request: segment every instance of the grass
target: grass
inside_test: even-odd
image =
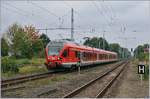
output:
[[[45,58],[33,58],[30,60],[33,65],[39,65],[44,64],[45,60]]]
[[[44,66],[38,66],[24,65],[26,66],[19,67],[19,72],[18,73],[14,73],[10,71],[9,71],[5,73],[1,73],[3,79],[4,78],[9,78],[14,77],[18,75],[18,76],[21,75],[28,75],[36,73],[40,73],[47,72],[48,71],[46,67]]]
[[[17,64],[25,65],[28,64],[36,65],[40,65],[44,64],[45,60],[44,58],[36,58],[28,59],[24,58],[26,59],[17,59],[15,60]]]
[[[61,75],[61,76],[52,77],[50,78],[40,79],[35,81],[27,82],[27,86],[28,85],[32,87],[42,86],[47,85],[51,85],[57,82],[60,82],[68,79],[68,76]]]
[[[30,64],[31,63],[29,59],[16,59],[15,61],[16,63],[21,65]]]
[[[5,73],[1,73],[2,78],[5,77],[3,78],[8,78],[16,76],[16,73],[12,72],[8,71],[10,72]]]
[[[18,59],[12,58],[14,62],[15,61],[17,65],[18,63],[19,68],[19,72],[18,73],[14,73],[10,71],[9,71],[5,73],[1,73],[3,79],[4,78],[9,78],[19,75],[25,75],[29,74],[38,73],[46,72],[47,70],[47,68],[43,65],[45,61],[45,59],[43,58],[36,58],[28,59],[26,58],[22,59]]]
[[[149,65],[146,65],[145,68],[144,80],[148,80],[149,78]]]
[[[19,74],[28,74],[37,73],[46,72],[47,70],[45,66],[36,66],[26,65],[24,66],[19,68]]]

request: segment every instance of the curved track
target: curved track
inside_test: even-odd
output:
[[[99,98],[103,97],[103,96],[108,89],[113,83],[116,79],[121,73],[124,70],[125,66],[130,62],[128,61],[124,62],[121,62],[123,63],[119,64],[112,69],[108,71],[103,74],[92,80],[80,87],[79,87],[71,92],[64,96],[63,98],[67,98],[80,97],[80,98],[82,97]],[[92,93],[95,95],[90,96],[89,93],[91,93],[91,89],[93,92],[95,91],[96,93]],[[96,87],[101,85],[102,85],[100,89]],[[115,76],[109,76],[114,73],[115,73]],[[104,83],[104,85],[101,84]],[[97,90],[97,91],[94,90],[98,89]],[[103,78],[103,82],[102,80]],[[107,78],[107,82],[106,80]],[[96,84],[98,85],[95,84],[98,83]]]

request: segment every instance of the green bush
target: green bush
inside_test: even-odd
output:
[[[16,60],[15,60],[17,64],[18,64],[22,66],[26,64],[30,64],[31,63],[29,59],[18,59]]]
[[[19,72],[18,64],[15,62],[15,60],[8,57],[2,57],[1,64],[1,69],[3,73],[10,72],[16,73]]]
[[[146,66],[145,68],[144,79],[148,79],[149,77],[149,66]]]
[[[24,59],[22,62],[22,64],[30,64],[31,63],[29,59]]]

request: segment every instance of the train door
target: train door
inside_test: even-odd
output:
[[[63,62],[68,62],[69,60],[68,59],[69,55],[69,51],[67,47],[66,50],[65,48],[62,54],[63,60]]]
[[[68,58],[70,62],[76,62],[77,60],[76,54],[76,50],[72,49],[74,48],[69,48],[69,57]]]
[[[75,58],[78,60],[80,60],[80,52],[79,51],[75,51]]]
[[[65,62],[75,62],[75,53],[72,49],[68,48],[66,48],[63,52],[62,57],[63,55],[64,61]]]

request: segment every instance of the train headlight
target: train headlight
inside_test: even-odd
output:
[[[59,56],[58,59],[59,60],[60,60]]]

